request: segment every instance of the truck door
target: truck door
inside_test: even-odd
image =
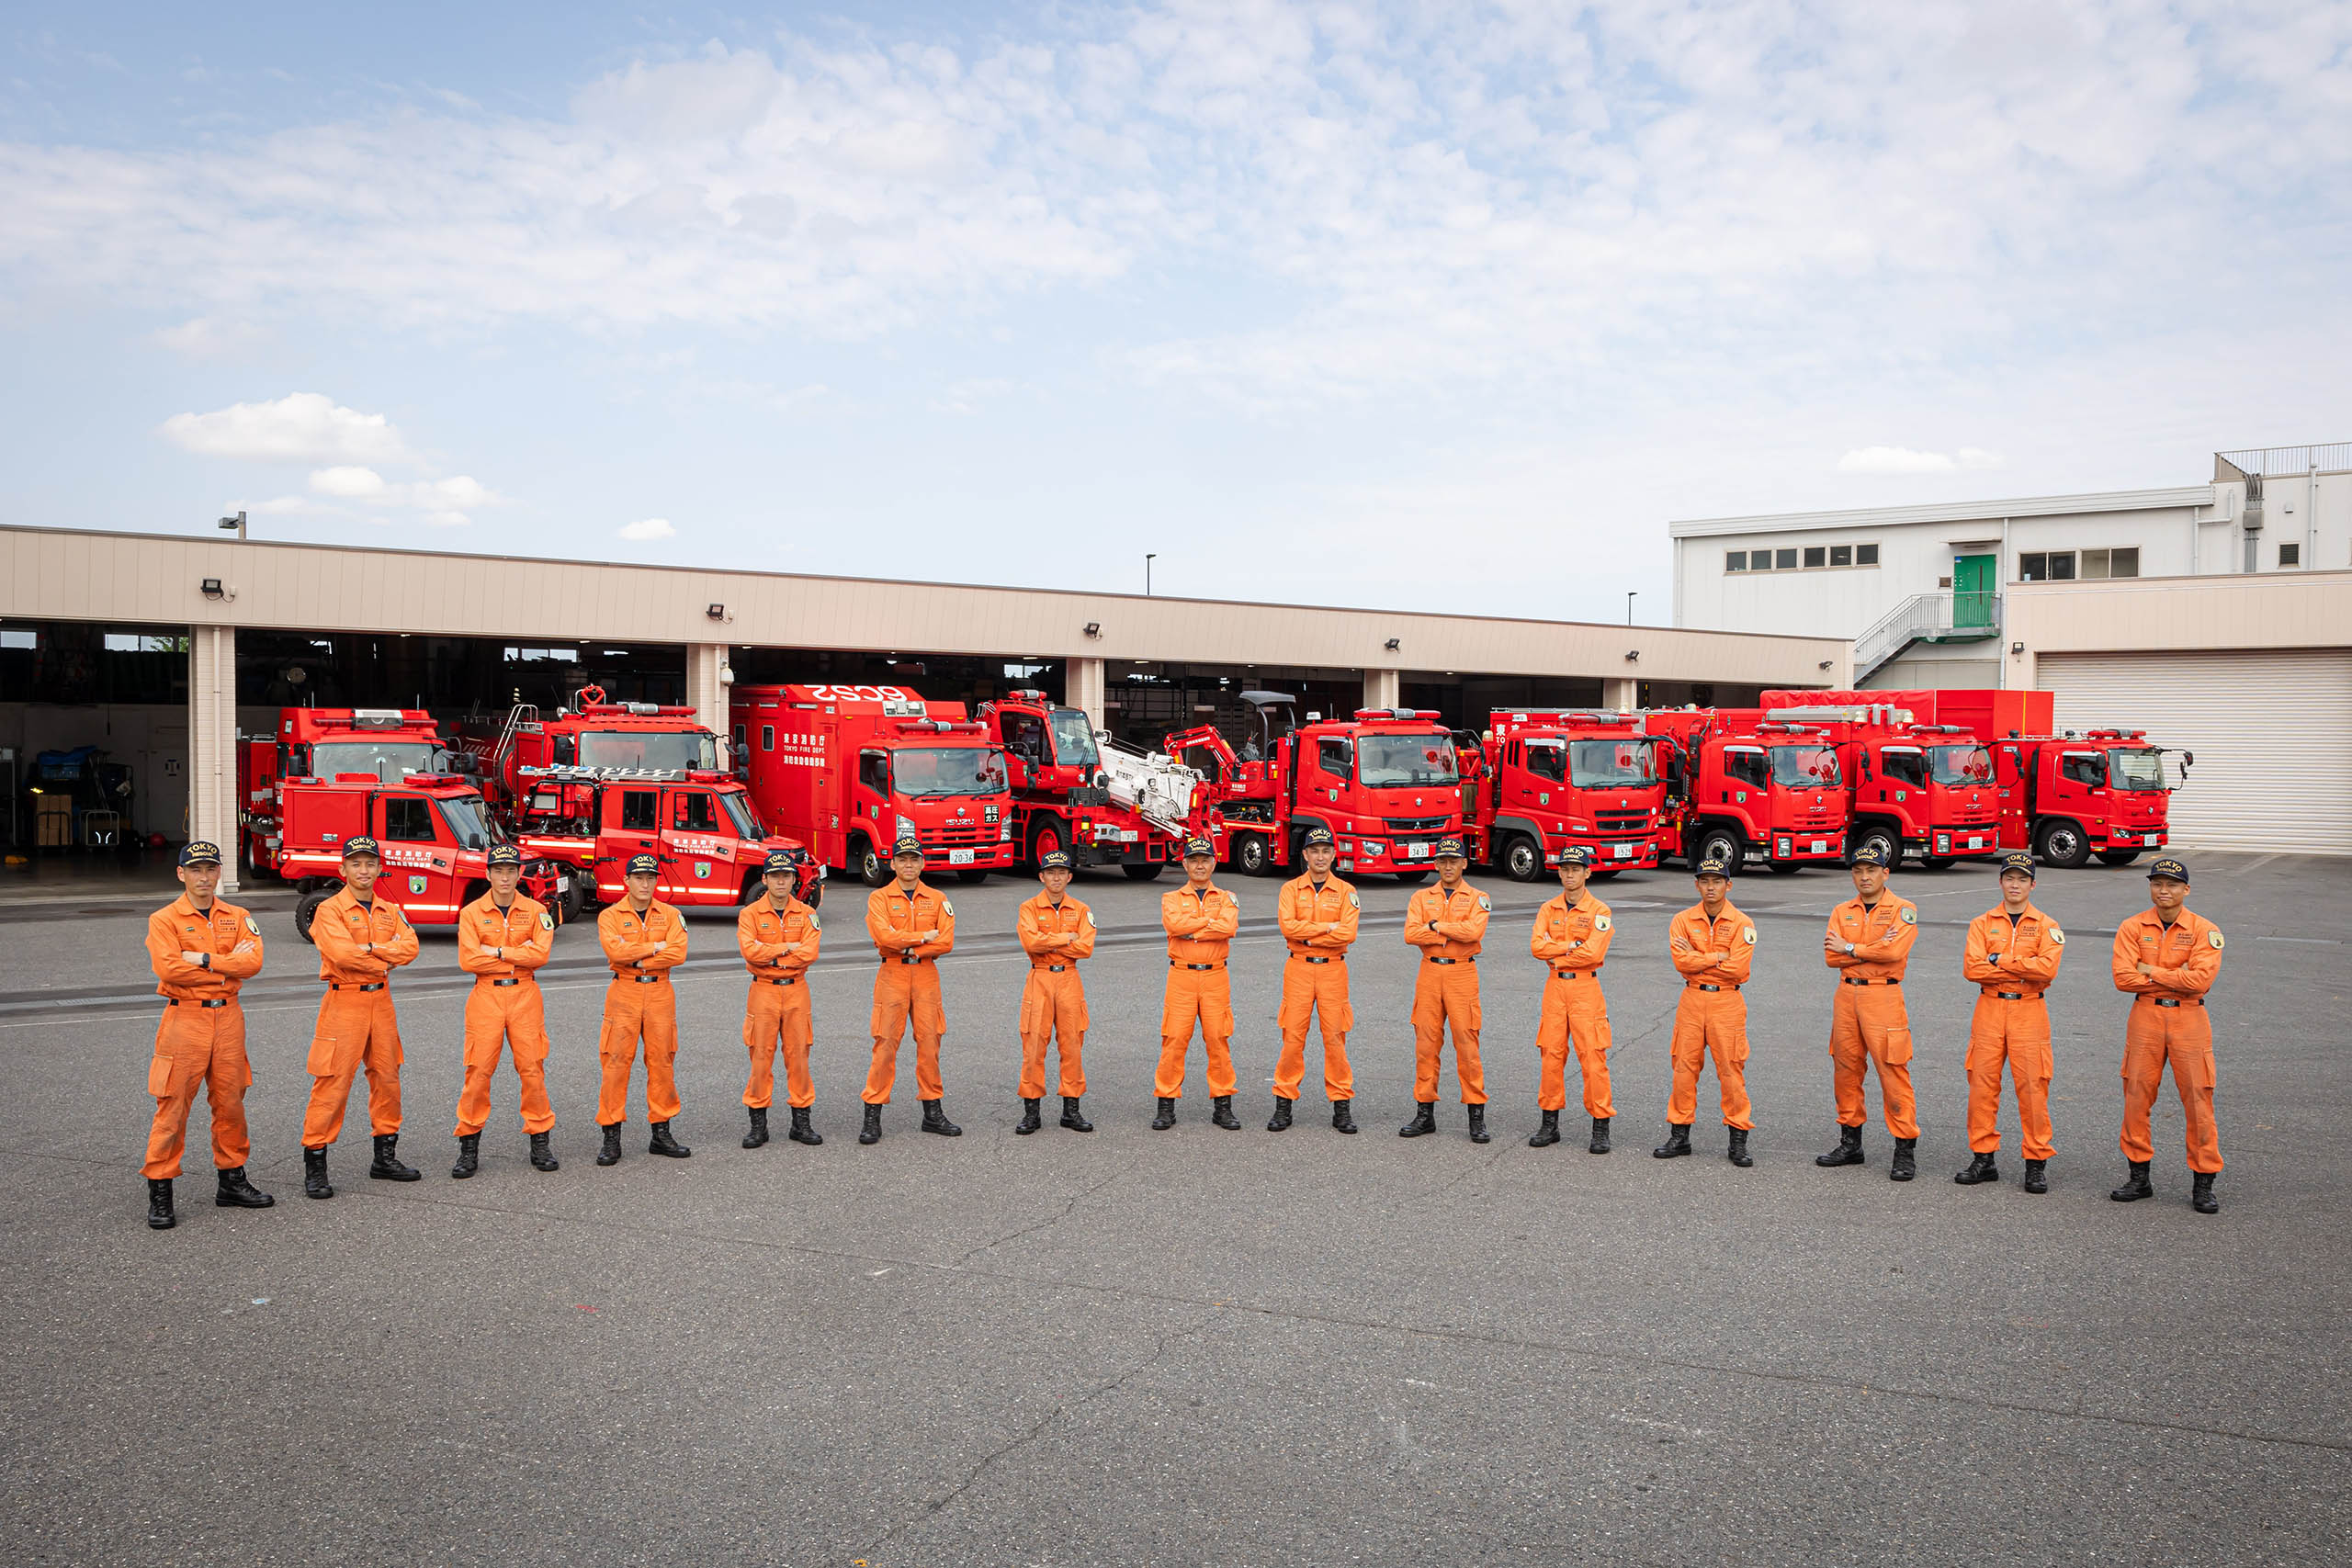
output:
[[[736,891],[733,869],[736,843],[731,828],[720,817],[714,792],[706,787],[673,787],[669,790],[663,853],[665,879],[673,890],[673,901],[696,903],[732,902]]]
[[[998,709],[1001,742],[1008,760],[1011,786],[1018,790],[1034,787],[1035,771],[1053,761],[1044,721],[1037,716],[1026,711]]]
[[[662,853],[658,830],[660,794],[657,788],[626,788],[608,784],[604,791],[604,818],[597,837],[595,875],[607,903],[626,895],[624,877],[628,859],[638,852]]]
[[[456,843],[427,796],[389,790],[377,797],[375,835],[382,845],[385,876],[379,884],[413,919],[455,917],[458,901],[453,880]]]
[[[864,750],[858,757],[857,786],[850,802],[849,823],[864,819],[871,825],[869,834],[875,852],[888,861],[897,834],[897,814],[892,805],[889,757],[886,750]]]
[[[2079,821],[2087,832],[2103,833],[2106,824],[2107,806],[2105,785],[2107,770],[2105,754],[2098,750],[2062,748],[2054,773],[2052,798],[2042,806],[2042,814],[2065,814]]]
[[[1348,797],[1354,775],[1353,743],[1345,737],[1319,737],[1312,760],[1314,773],[1304,784],[1298,808],[1303,810],[1318,808],[1328,813],[1340,809]]]

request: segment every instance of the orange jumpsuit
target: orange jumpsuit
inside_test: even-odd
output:
[[[813,1036],[812,1012],[805,973],[819,954],[821,925],[815,909],[788,894],[781,913],[764,895],[742,909],[738,923],[739,946],[750,976],[743,1033],[749,1058],[749,1074],[741,1102],[748,1108],[765,1109],[772,1105],[775,1059],[780,1046],[785,1064],[788,1105],[804,1109],[813,1106],[815,1096],[809,1063]]]
[[[1673,1076],[1668,1122],[1686,1127],[1695,1122],[1697,1083],[1705,1060],[1712,1055],[1717,1073],[1724,1126],[1745,1131],[1754,1128],[1743,1070],[1750,1051],[1746,1031],[1747,1010],[1741,989],[1749,977],[1756,939],[1756,928],[1728,899],[1712,922],[1700,904],[1677,914],[1669,924],[1669,957],[1686,983],[1678,1006],[1671,1044]],[[1719,951],[1729,954],[1720,964],[1711,955]]]
[[[2126,1101],[2119,1146],[2131,1162],[2153,1159],[2149,1114],[2168,1063],[2184,1111],[2188,1166],[2193,1173],[2219,1174],[2223,1168],[2212,1104],[2216,1077],[2210,1018],[2204,1000],[2221,965],[2224,940],[2218,927],[2184,907],[2168,928],[2152,908],[2121,921],[2113,948],[2113,975],[2117,987],[2135,998],[2127,1019],[2122,1074]],[[2136,969],[2145,962],[2154,972],[2144,977]]]
[[[1097,930],[1088,906],[1066,895],[1058,906],[1043,891],[1019,907],[1018,937],[1032,964],[1023,992],[1019,1025],[1023,1055],[1018,1092],[1025,1100],[1044,1096],[1044,1064],[1049,1042],[1059,1040],[1059,1093],[1065,1097],[1081,1097],[1086,1089],[1082,1060],[1084,1035],[1090,1021],[1077,962],[1092,955]]]
[[[545,1064],[550,1047],[544,1022],[544,1000],[534,973],[550,956],[556,922],[543,905],[518,891],[503,911],[487,893],[459,912],[458,924],[458,966],[477,978],[464,1006],[463,1080],[458,1108],[457,1136],[481,1133],[490,1113],[490,1088],[503,1047],[509,1047],[521,1088],[520,1111],[527,1134],[550,1132],[556,1122],[545,1084]],[[490,947],[501,950],[497,958],[487,954]]]
[[[403,1053],[389,983],[390,971],[416,958],[420,941],[400,908],[382,897],[365,904],[345,886],[316,909],[311,931],[320,954],[320,977],[330,985],[320,1010],[305,1069],[315,1078],[304,1120],[302,1141],[307,1149],[323,1148],[338,1140],[351,1089],[364,1062],[368,1080],[371,1134],[379,1136],[397,1134],[401,1125],[400,1072]],[[373,953],[360,951],[373,942]]]
[[[187,1122],[199,1086],[209,1094],[215,1168],[232,1170],[247,1164],[249,1144],[243,1100],[253,1077],[244,1049],[244,1019],[236,996],[243,981],[260,972],[265,946],[250,913],[216,897],[209,911],[198,911],[185,894],[150,918],[146,944],[160,995],[166,998],[148,1076],[148,1090],[157,1100],[142,1173],[148,1179],[175,1179],[180,1172]],[[185,950],[211,955],[208,964],[189,964],[179,956]]]
[[[1352,1078],[1344,1043],[1353,1022],[1345,964],[1346,951],[1357,938],[1360,902],[1354,887],[1332,874],[1317,889],[1311,875],[1302,875],[1283,886],[1278,897],[1278,925],[1289,946],[1278,1016],[1283,1043],[1273,1083],[1275,1097],[1295,1100],[1303,1079],[1305,1043],[1311,1012],[1319,1028],[1324,1054],[1324,1083],[1328,1098],[1334,1102],[1352,1099]],[[1312,928],[1332,922],[1339,928],[1326,934]]]
[[[2054,1153],[2047,1096],[2053,1069],[2051,1027],[2042,993],[2054,977],[2063,958],[2064,931],[2030,903],[2014,923],[2000,907],[1977,917],[1968,928],[1962,975],[1982,987],[1972,1017],[1966,1066],[1969,1083],[1968,1130],[1973,1153],[1996,1154],[2001,1144],[1997,1122],[2004,1063],[2007,1065],[2018,1102],[2023,1156],[2046,1160]]]
[[[1572,907],[1564,893],[1549,900],[1537,913],[1531,939],[1531,953],[1551,970],[1543,995],[1537,1043],[1540,1055],[1539,1110],[1558,1111],[1566,1108],[1565,1063],[1572,1043],[1577,1056],[1586,1112],[1596,1120],[1614,1117],[1607,1055],[1611,1046],[1611,1024],[1598,976],[1614,937],[1611,908],[1587,889]]]
[[[893,883],[870,894],[865,923],[880,957],[870,1019],[874,1053],[862,1100],[874,1106],[890,1102],[899,1049],[910,1021],[916,1042],[916,1077],[919,1098],[928,1102],[944,1098],[938,1056],[945,1021],[935,960],[954,949],[955,921],[951,902],[939,893],[920,882],[910,895]],[[921,940],[926,931],[936,931],[934,940]]]
[[[1426,1104],[1438,1100],[1444,1031],[1451,1025],[1463,1104],[1484,1105],[1487,1101],[1479,1044],[1482,1013],[1476,964],[1490,913],[1490,899],[1464,884],[1449,893],[1441,885],[1419,889],[1409,899],[1404,935],[1407,942],[1422,950],[1411,1015],[1416,1043],[1416,1102]]]
[[[1213,1098],[1234,1094],[1236,1080],[1229,1047],[1234,1027],[1227,967],[1230,943],[1238,931],[1239,907],[1234,897],[1213,885],[1198,891],[1188,885],[1162,895],[1162,916],[1170,963],[1163,1002],[1162,1048],[1155,1077],[1155,1096],[1164,1099],[1182,1099],[1190,1045],[1196,1023],[1205,1044],[1207,1089]]]
[[[1875,1066],[1881,1089],[1883,1117],[1889,1134],[1899,1140],[1919,1137],[1908,1065],[1914,1048],[1901,983],[1917,931],[1916,905],[1883,890],[1875,905],[1867,908],[1859,897],[1839,904],[1828,918],[1827,937],[1840,948],[1825,950],[1826,964],[1842,973],[1834,1003],[1829,1046],[1838,1122],[1843,1127],[1860,1127],[1867,1120],[1864,1083],[1865,1061]],[[1857,949],[1850,957],[1839,949],[1849,942]]]
[[[625,899],[601,911],[597,935],[615,976],[607,987],[599,1045],[602,1078],[596,1120],[601,1127],[626,1121],[629,1083],[641,1038],[644,1045],[648,1120],[666,1123],[682,1110],[675,1085],[674,1064],[678,1043],[675,996],[669,972],[687,955],[687,934],[680,910],[655,899],[640,917]]]

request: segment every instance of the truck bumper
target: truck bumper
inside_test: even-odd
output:
[[[1843,826],[1825,833],[1775,831],[1769,842],[1769,860],[1779,863],[1843,861],[1847,830]]]

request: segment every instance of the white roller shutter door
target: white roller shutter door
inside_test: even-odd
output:
[[[2113,728],[2145,730],[2152,742],[2195,752],[2196,765],[2170,805],[2171,840],[2184,848],[2352,852],[2352,649],[2304,652],[2141,652],[2125,655],[2052,654],[2039,660],[2039,684],[2053,694],[2054,722],[2061,730]]]

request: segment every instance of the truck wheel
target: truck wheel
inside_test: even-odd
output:
[[[1745,851],[1744,840],[1731,829],[1720,827],[1709,827],[1702,829],[1698,836],[1695,851],[1690,854],[1690,862],[1694,870],[1700,863],[1712,858],[1723,859],[1736,873],[1744,860]]]
[[[1919,861],[1923,868],[1934,871],[1945,870],[1954,864],[1957,857],[1951,856],[1922,856]]]
[[[1522,883],[1533,883],[1542,876],[1544,867],[1544,857],[1542,850],[1535,840],[1524,834],[1515,834],[1507,840],[1503,848],[1503,869],[1512,880]]]
[[[984,869],[962,869],[956,872],[958,882],[967,886],[977,885],[986,882],[990,873]]]
[[[806,894],[800,895],[801,900],[812,908],[820,907],[823,897],[826,885],[822,880],[813,884]]]
[[[2128,865],[2137,859],[2142,852],[2135,849],[2109,850],[2097,852],[2098,859],[2105,864],[2115,866]]]
[[[749,908],[764,897],[766,892],[763,874],[756,871],[747,873],[739,900],[739,908]]]
[[[1166,863],[1162,862],[1133,863],[1124,864],[1122,870],[1128,880],[1146,882],[1156,880],[1161,874]]]
[[[1852,864],[1857,854],[1865,848],[1873,847],[1884,857],[1884,863],[1891,872],[1898,866],[1902,852],[1901,842],[1893,830],[1878,824],[1861,827],[1849,836],[1846,857],[1849,867]]]
[[[1395,873],[1396,881],[1401,886],[1415,886],[1425,882],[1430,874],[1426,868]]]
[[[294,913],[295,922],[298,933],[306,942],[316,942],[312,931],[312,923],[317,911],[333,895],[333,890],[317,890],[304,895],[299,901]]]
[[[1047,852],[1068,850],[1068,842],[1058,819],[1047,818],[1039,823],[1031,839],[1027,862],[1028,867],[1034,869]]]
[[[861,836],[853,840],[850,848],[850,863],[866,886],[876,888],[883,886],[892,879],[888,865],[865,838]]]
[[[1235,835],[1231,841],[1230,863],[1241,875],[1264,876],[1272,874],[1273,870],[1265,837],[1255,832]]]
[[[2046,863],[2064,869],[2079,869],[2088,862],[2091,852],[2087,837],[2078,825],[2069,820],[2058,819],[2045,824],[2040,834],[2040,855]]]
[[[569,887],[562,895],[562,921],[567,924],[575,923],[588,912],[593,901],[593,871],[574,871]]]

